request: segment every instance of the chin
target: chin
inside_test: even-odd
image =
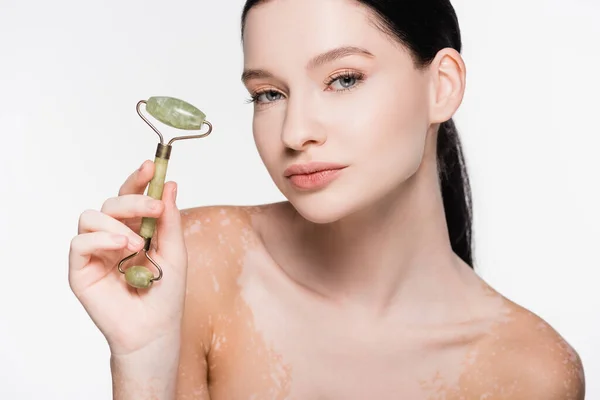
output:
[[[320,202],[315,202],[311,203],[305,200],[292,202],[292,204],[298,213],[306,220],[315,224],[327,224],[337,222],[347,215],[341,207],[329,206]]]
[[[350,200],[352,197],[344,195],[343,193],[325,189],[324,191],[309,193],[286,195],[289,202],[304,219],[315,224],[327,224],[336,222],[355,212],[359,205]]]
[[[358,183],[350,180],[342,180],[320,190],[312,192],[301,192],[287,186],[282,192],[298,214],[308,221],[315,224],[328,224],[335,223],[350,217],[356,217],[364,211],[380,211],[393,204],[399,195],[399,190],[403,190],[404,177],[402,174],[400,179],[388,176],[386,180],[376,182],[372,180],[365,184]]]

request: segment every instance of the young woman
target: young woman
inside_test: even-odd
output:
[[[254,104],[253,131],[257,148],[271,177],[286,198],[286,202],[249,207],[202,207],[179,211],[175,204],[175,182],[167,182],[162,202],[142,195],[155,170],[148,160],[124,182],[117,197],[106,200],[100,211],[88,210],[81,215],[78,234],[71,243],[69,281],[72,289],[110,344],[114,399],[360,399],[511,399],[576,400],[584,398],[584,374],[578,354],[545,321],[496,292],[474,273],[471,249],[471,207],[469,186],[458,136],[451,118],[462,101],[466,77],[457,18],[448,0],[247,0],[243,13],[244,82]],[[158,217],[158,228],[151,254],[163,267],[166,275],[146,291],[129,288],[115,266],[120,259],[143,246],[136,233],[142,216]]]

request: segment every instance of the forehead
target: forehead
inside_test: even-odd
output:
[[[247,14],[243,45],[245,66],[250,67],[267,62],[284,59],[288,62],[305,62],[316,54],[344,45],[348,45],[366,48],[374,54],[388,50],[391,44],[381,31],[372,24],[372,16],[367,8],[352,0],[272,0],[255,7]]]

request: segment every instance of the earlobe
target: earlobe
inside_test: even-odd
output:
[[[463,60],[460,54],[455,50],[450,48],[446,48],[439,51],[429,67],[430,68],[431,84],[432,91],[430,101],[430,115],[431,123],[442,123],[452,118],[462,101],[464,95],[466,80],[466,68]]]

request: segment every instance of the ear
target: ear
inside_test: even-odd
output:
[[[463,60],[459,52],[451,48],[446,48],[439,51],[435,58],[429,66],[430,82],[430,123],[441,123],[451,119],[461,103],[464,95],[466,80],[466,68]]]

